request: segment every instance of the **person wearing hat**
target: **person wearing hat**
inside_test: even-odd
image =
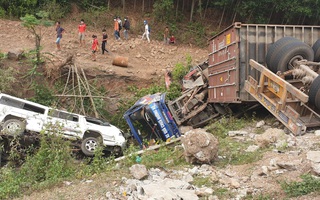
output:
[[[144,25],[145,29],[144,27],[144,32],[142,36],[142,41],[144,38],[145,37],[146,37],[148,41],[148,43],[150,43],[149,34],[150,34],[149,31],[149,26],[147,20],[144,20]]]

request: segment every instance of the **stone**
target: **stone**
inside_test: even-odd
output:
[[[285,169],[289,171],[297,170],[297,166],[302,162],[300,161],[297,160],[293,161],[288,161],[290,162],[282,161],[277,161],[276,165],[277,163],[277,167],[278,166],[283,169]]]
[[[181,137],[181,141],[184,148],[184,153],[186,161],[190,163],[195,163],[204,164],[204,163],[211,164],[216,158],[217,160],[218,152],[218,141],[213,135],[213,134],[207,132],[203,129],[195,129],[188,132],[188,133]]]
[[[188,174],[182,177],[182,181],[188,182],[189,183],[193,181],[195,179],[191,176],[193,175]]]
[[[144,191],[144,196],[149,197],[147,198],[158,199],[175,199],[177,196],[170,188],[166,186],[167,185],[152,183],[154,184],[143,185],[142,187]]]
[[[196,195],[195,190],[184,190],[172,189],[172,191],[176,194],[178,198],[176,199],[191,200],[196,200],[200,198]]]
[[[148,172],[145,166],[145,165],[140,164],[136,164],[134,165],[133,165],[129,168],[130,172],[133,176],[135,178],[139,180],[140,180],[148,176]]]
[[[316,130],[315,133],[316,136],[320,136],[320,130]]]
[[[310,151],[308,152],[307,153],[307,159],[311,161],[316,163],[320,163],[320,151]]]
[[[258,122],[257,121],[256,128],[259,128],[263,126],[264,124],[265,126],[265,122],[266,121],[262,120]]]
[[[236,188],[240,188],[240,184],[238,180],[234,178],[231,178],[230,186],[233,188],[238,189]]]
[[[214,191],[213,190],[212,188],[203,187],[201,188],[200,188],[196,190],[196,194],[201,197],[212,195]]]
[[[197,175],[198,173],[198,167],[194,166],[196,167],[192,167],[194,168],[188,170],[191,175]]]
[[[313,163],[312,162],[311,167],[314,173],[318,175],[319,177],[320,173],[320,163]]]
[[[164,180],[159,182],[160,185],[164,185],[169,188],[172,189],[184,189],[189,188],[190,184],[187,182],[182,180],[178,180],[169,178],[165,178]]]
[[[259,148],[259,146],[255,145],[251,145],[244,151],[247,152],[254,152],[258,150]]]
[[[255,139],[256,144],[260,147],[265,147],[269,146],[274,143],[281,139],[282,140],[286,140],[288,136],[287,136],[283,130],[275,128],[268,128],[263,134],[259,135],[256,136]]]
[[[24,50],[20,49],[13,49],[9,51],[8,50],[8,55],[7,53],[8,59],[13,60],[20,60],[23,56]]]

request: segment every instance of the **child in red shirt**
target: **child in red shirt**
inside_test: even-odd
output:
[[[97,52],[98,48],[98,40],[96,35],[92,35],[93,40],[92,43],[92,48],[91,46],[92,52],[92,60],[95,61],[96,61],[96,54],[95,53]]]

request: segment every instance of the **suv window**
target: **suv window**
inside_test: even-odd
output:
[[[57,110],[50,109],[49,112],[49,116],[50,116],[63,119],[67,120],[72,121],[78,122],[79,121],[79,117],[76,115],[69,113]]]
[[[16,100],[8,97],[2,96],[0,100],[0,104],[6,105],[9,106],[26,110],[34,112],[41,114],[43,114],[45,113],[45,109],[29,104],[25,103],[21,101]]]
[[[86,121],[90,123],[91,123],[104,126],[108,126],[111,124],[109,122],[103,121],[99,119],[90,117],[86,117]]]

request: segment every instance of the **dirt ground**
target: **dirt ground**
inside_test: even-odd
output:
[[[195,65],[207,59],[208,55],[208,50],[179,44],[171,45],[164,45],[162,41],[155,41],[151,33],[151,42],[149,43],[145,40],[141,41],[141,35],[129,35],[129,40],[116,41],[111,28],[107,30],[108,37],[107,48],[110,52],[103,55],[97,51],[97,61],[92,61],[91,56],[91,49],[92,35],[94,34],[98,36],[99,43],[101,46],[102,34],[100,29],[94,29],[91,27],[87,27],[85,40],[86,44],[84,48],[79,46],[78,36],[77,23],[67,23],[61,22],[61,26],[65,29],[61,43],[62,51],[57,51],[55,43],[56,36],[55,27],[42,28],[42,38],[41,43],[43,55],[51,55],[56,63],[68,56],[72,55],[77,66],[85,69],[89,74],[93,73],[97,73],[113,75],[124,79],[129,77],[133,80],[135,79],[140,81],[134,83],[139,87],[145,80],[148,84],[152,81],[162,79],[165,69],[172,69],[176,63],[186,63],[186,57],[191,56],[193,60],[192,64]],[[14,50],[21,49],[27,52],[31,49],[33,49],[35,44],[33,35],[24,28],[19,21],[0,20],[0,36],[2,39],[0,45],[0,52],[6,53],[10,50]],[[128,59],[129,67],[121,67],[112,65],[112,60],[118,56],[124,57]],[[120,33],[123,37],[123,32]]]

